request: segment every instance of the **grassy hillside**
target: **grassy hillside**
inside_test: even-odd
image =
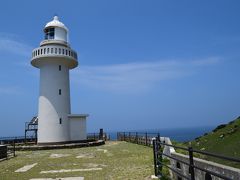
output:
[[[227,124],[223,124],[216,127],[212,132],[204,134],[204,135],[195,139],[194,141],[190,142],[193,147],[197,149],[224,155],[232,157],[240,158],[240,117],[238,117],[238,118],[233,121],[232,121]],[[237,167],[240,167],[239,163],[231,163],[216,159],[210,158],[208,156],[208,159],[212,160]]]

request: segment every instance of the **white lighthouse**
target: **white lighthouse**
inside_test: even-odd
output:
[[[58,17],[55,15],[53,20],[46,24],[44,28],[45,39],[40,43],[40,47],[33,50],[32,54],[31,65],[40,69],[40,92],[39,97],[38,120],[38,144],[46,144],[65,143],[74,141],[85,140],[86,138],[86,117],[89,115],[83,114],[71,114],[70,95],[69,74],[69,70],[78,66],[77,54],[70,46],[68,42],[68,29],[63,23],[59,21]]]

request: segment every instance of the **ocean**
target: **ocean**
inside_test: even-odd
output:
[[[135,130],[127,131],[125,132],[129,132],[148,133],[159,133],[160,135],[161,136],[166,137],[170,137],[172,141],[173,140],[180,142],[183,142],[193,140],[197,137],[201,136],[205,133],[210,132],[210,131],[215,128],[212,126],[208,126],[204,127],[200,127],[182,128],[162,129],[157,129]],[[117,132],[124,132],[122,131],[106,131],[107,134],[110,135],[110,139],[113,140],[117,140]],[[0,137],[0,140],[9,139],[20,139],[25,137],[23,136],[12,136],[10,137]]]
[[[204,127],[200,127],[182,128],[162,129],[156,129],[152,130],[150,129],[134,131],[126,131],[134,133],[132,132],[146,133],[144,132],[151,133],[158,133],[161,135],[159,136],[169,137],[173,140],[180,142],[190,141],[195,139],[195,138],[203,135],[205,133],[210,132],[215,128],[212,126],[208,126]],[[112,140],[116,140],[117,138],[117,132],[108,132],[106,133],[110,135],[110,139]],[[124,131],[120,131],[118,132],[122,132]]]

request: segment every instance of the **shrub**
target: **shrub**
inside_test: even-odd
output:
[[[231,121],[227,124],[232,124],[236,121],[234,119],[233,121]]]
[[[227,126],[225,125],[227,124],[222,124],[218,126],[212,131],[215,132]]]

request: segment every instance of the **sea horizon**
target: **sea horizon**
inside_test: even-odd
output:
[[[216,127],[214,126],[200,126],[198,127],[185,127],[173,128],[169,128],[143,129],[134,130],[116,131],[106,131],[106,133],[110,136],[110,140],[117,140],[117,133],[120,132],[127,132],[136,133],[134,132],[143,133],[158,133],[163,137],[168,137],[172,140],[178,141],[181,142],[189,141],[193,140],[198,137],[204,135],[204,133],[212,132],[211,131]],[[10,138],[14,139],[15,138],[24,138],[24,135],[13,135],[11,136],[0,136],[0,138],[1,140]],[[99,133],[96,131],[97,132],[92,132],[90,131],[86,133]]]
[[[194,140],[196,138],[205,134],[206,133],[210,132],[216,127],[214,126],[197,126],[195,127],[188,127],[170,128],[166,128],[146,129],[134,130],[116,131],[106,131],[106,133],[110,135],[110,139],[113,140],[117,140],[117,132],[128,132],[135,133],[133,132],[144,133],[158,133],[163,137],[168,137],[172,140],[173,140],[181,142]]]

